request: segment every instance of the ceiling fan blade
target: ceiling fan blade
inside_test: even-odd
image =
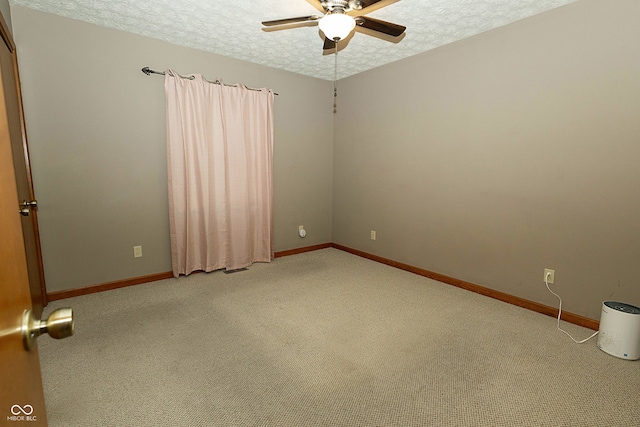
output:
[[[352,4],[352,8],[354,4],[359,4],[359,8],[361,9],[365,9],[375,4],[380,2],[382,0],[356,0],[349,3]]]
[[[350,0],[349,4],[352,10],[349,14],[354,15],[364,15],[387,6],[400,0]]]
[[[310,16],[298,17],[282,19],[277,20],[263,21],[261,25],[268,26],[273,26],[289,24],[305,22],[316,21],[323,17],[322,16],[312,15]]]
[[[388,22],[367,17],[363,16],[360,16],[355,19],[357,25],[364,28],[396,37],[402,35],[406,29],[406,27]]]
[[[335,50],[336,44],[336,42],[329,39],[325,37],[324,42],[323,49],[324,51],[329,50]]]

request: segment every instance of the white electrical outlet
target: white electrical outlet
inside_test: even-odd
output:
[[[134,246],[133,249],[135,258],[142,257],[142,246]]]
[[[370,239],[372,240],[376,240],[377,234],[375,230],[371,230],[370,235]]]
[[[546,268],[544,270],[544,274],[543,281],[545,281],[550,284],[553,284],[554,282],[555,270]]]

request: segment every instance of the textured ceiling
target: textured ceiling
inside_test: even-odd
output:
[[[166,41],[172,43],[327,80],[334,79],[334,54],[322,55],[323,38],[316,25],[299,26],[285,30],[264,31],[260,21],[319,14],[317,10],[304,0],[155,0],[151,1],[129,0],[10,0],[10,4],[16,5]],[[357,32],[338,55],[338,78],[342,78],[496,28],[572,2],[577,0],[400,0],[367,15],[372,17],[406,26],[407,30],[404,38],[396,44]]]

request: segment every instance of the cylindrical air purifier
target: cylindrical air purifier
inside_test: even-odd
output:
[[[597,342],[597,347],[609,354],[623,359],[634,360],[640,359],[640,308],[635,306],[619,302],[607,301],[603,302]]]

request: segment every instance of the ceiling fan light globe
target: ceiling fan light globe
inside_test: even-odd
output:
[[[341,40],[347,37],[355,27],[356,24],[354,19],[350,16],[345,14],[327,14],[319,20],[318,24],[320,29],[329,40]]]

